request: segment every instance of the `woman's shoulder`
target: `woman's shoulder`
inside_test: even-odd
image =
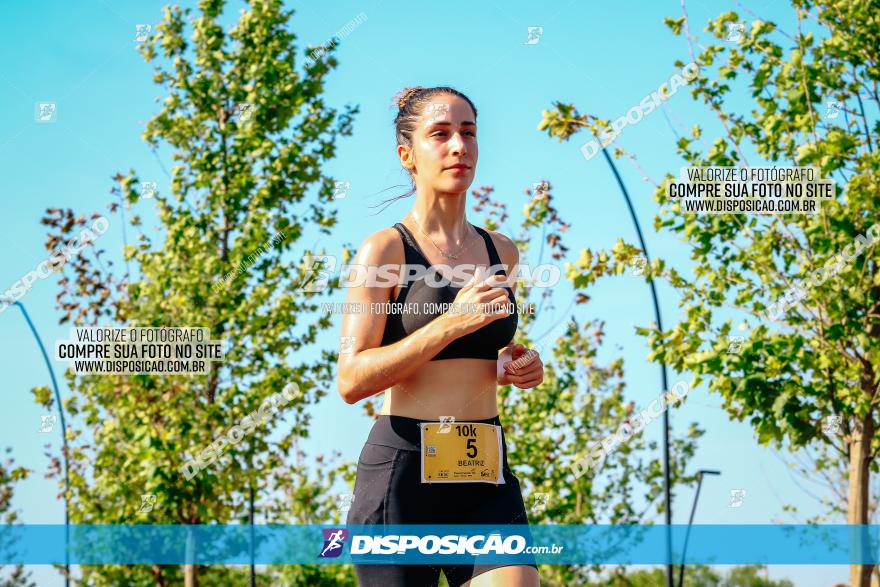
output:
[[[499,256],[503,263],[513,265],[517,263],[519,259],[519,253],[517,245],[512,239],[500,232],[495,230],[490,230],[483,227],[477,227],[484,231],[490,236]]]
[[[400,233],[394,227],[387,227],[376,231],[371,234],[364,239],[358,249],[356,257],[360,263],[367,264],[374,264],[377,262],[393,262],[398,261],[404,258],[404,249]]]

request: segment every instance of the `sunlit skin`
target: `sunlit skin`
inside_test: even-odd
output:
[[[352,352],[339,355],[336,383],[344,400],[350,404],[384,391],[380,413],[437,421],[442,416],[453,416],[456,421],[487,419],[498,415],[497,386],[510,384],[525,390],[543,382],[543,364],[538,354],[508,374],[500,367],[522,356],[528,350],[522,345],[510,345],[500,351],[498,360],[463,358],[432,361],[428,360],[451,341],[507,314],[441,316],[395,344],[380,346],[385,325],[385,315],[347,314],[342,319],[341,337],[355,337]],[[431,264],[453,267],[462,264],[490,265],[484,240],[466,223],[467,192],[474,179],[478,155],[476,116],[465,99],[446,94],[433,97],[420,117],[410,145],[398,145],[397,152],[402,166],[413,174],[417,195],[411,213],[403,220]],[[391,227],[376,232],[362,243],[352,263],[366,265],[405,264],[404,250],[399,233]],[[466,583],[473,586],[506,585],[538,586],[538,573],[533,567],[514,565],[485,572]],[[502,278],[462,289],[456,302],[508,302]],[[401,288],[397,285],[347,288],[346,302],[365,304],[395,301]],[[489,231],[499,255],[510,273],[520,259],[516,245],[504,235]],[[458,260],[445,258],[412,220],[412,215],[443,251],[461,252]],[[465,164],[469,169],[449,169],[456,164]]]

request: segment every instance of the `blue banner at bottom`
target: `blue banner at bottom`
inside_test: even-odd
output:
[[[880,558],[880,525],[697,525],[690,528],[684,525],[513,525],[505,526],[467,525],[196,525],[70,525],[0,525],[0,564],[214,564],[490,564],[661,564],[682,562],[682,550],[688,538],[684,564],[876,564]]]

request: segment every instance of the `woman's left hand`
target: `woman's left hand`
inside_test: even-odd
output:
[[[497,381],[499,385],[512,384],[521,389],[533,388],[543,382],[543,364],[537,351],[527,348],[521,344],[516,344],[500,354],[498,361],[498,374]]]

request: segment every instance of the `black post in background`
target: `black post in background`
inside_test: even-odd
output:
[[[256,587],[256,580],[254,558],[254,491],[252,482],[249,486],[249,513],[250,535],[250,557],[251,561],[250,566],[250,587]]]
[[[669,437],[669,409],[663,411],[663,464],[665,507],[667,566],[666,578],[667,587],[674,587],[674,569],[672,561],[671,535],[672,511],[670,460]],[[640,244],[648,265],[650,265],[650,258],[636,214],[627,191],[612,159],[603,144],[602,152],[613,173],[627,204]],[[649,283],[652,296],[656,323],[659,331],[663,330],[658,299],[653,277],[649,277]],[[661,365],[662,393],[669,390],[665,360]],[[603,143],[597,139],[600,145]]]
[[[39,347],[50,375],[61,423],[61,428],[65,474],[65,587],[70,587],[69,540],[70,527],[69,522],[69,471],[68,448],[64,413],[56,378],[50,360],[43,343],[23,304],[17,300],[11,304],[19,307]],[[5,299],[0,302],[9,304],[11,300]]]
[[[720,471],[714,470],[699,470],[697,474],[698,478],[698,483],[686,532],[684,542],[681,560],[678,587],[682,587],[685,568],[685,559],[689,536],[690,531],[693,521],[702,483],[703,475],[720,475]]]

